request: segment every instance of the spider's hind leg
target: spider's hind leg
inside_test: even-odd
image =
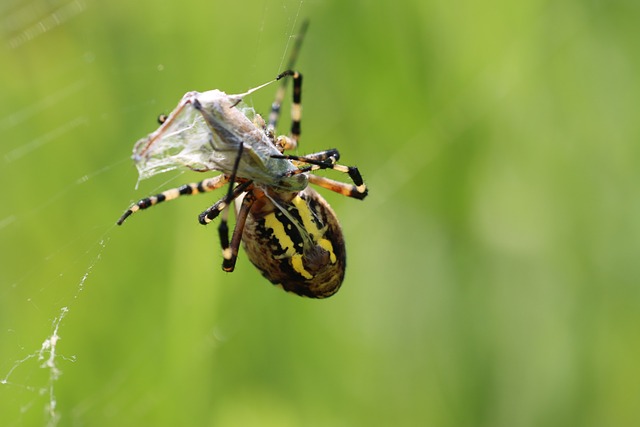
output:
[[[291,76],[293,80],[293,99],[291,107],[291,128],[289,137],[278,137],[277,144],[282,151],[293,150],[297,147],[301,131],[301,116],[302,108],[301,104],[302,82],[302,74],[293,70],[288,70],[277,76],[276,80]],[[269,122],[267,128],[268,132],[274,133],[279,118],[281,105],[285,92],[285,84],[282,84],[278,89],[276,96],[272,105],[271,112],[269,116]]]

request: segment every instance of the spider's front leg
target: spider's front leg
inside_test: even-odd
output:
[[[244,143],[240,142],[238,146],[237,153],[229,180],[230,184],[226,196],[221,199],[212,206],[199,215],[199,222],[204,225],[208,224],[219,215],[222,214],[218,231],[223,253],[223,270],[230,272],[234,269],[245,221],[252,203],[253,199],[249,193],[245,199],[238,214],[231,244],[229,240],[228,215],[230,204],[249,188],[252,183],[251,179],[243,182],[234,188],[233,185],[236,181],[239,166],[244,148]],[[200,109],[197,105],[196,108]]]
[[[220,175],[195,183],[186,184],[176,188],[170,189],[156,195],[141,199],[124,212],[117,222],[117,225],[122,225],[125,220],[132,214],[142,209],[146,209],[159,203],[176,199],[181,196],[198,194],[213,191],[220,188],[229,182],[229,177],[225,175]]]
[[[253,181],[247,181],[231,189],[227,195],[199,215],[199,222],[204,225],[208,224],[220,215],[221,219],[218,228],[218,232],[221,244],[223,257],[223,270],[230,272],[234,270],[245,222],[251,206],[255,200],[250,191],[245,196],[236,218],[236,222],[231,241],[229,240],[228,213],[231,202],[235,200],[249,188]]]
[[[305,163],[311,165],[294,171],[289,175],[293,175],[323,169],[329,169],[348,174],[352,181],[353,185],[310,174],[308,175],[309,181],[322,187],[346,196],[360,199],[364,199],[368,194],[368,190],[357,167],[353,166],[347,166],[336,163],[340,156],[336,149],[332,149],[304,156],[286,155],[271,155],[272,158],[286,159],[301,163]]]

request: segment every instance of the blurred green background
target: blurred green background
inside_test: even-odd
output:
[[[640,201],[639,38],[640,3],[629,1],[464,1],[410,0],[376,4],[371,2],[266,0],[254,2],[191,1],[169,2],[6,0],[0,8],[0,397],[0,425],[152,426],[634,426],[640,424]],[[342,221],[348,248],[348,272],[342,291],[326,301],[302,299],[273,288],[241,253],[236,272],[223,274],[216,226],[202,228],[195,218],[221,194],[187,198],[134,216],[121,229],[113,224],[131,202],[156,191],[203,177],[195,173],[168,173],[143,182],[136,190],[137,173],[129,157],[134,142],[155,128],[157,114],[170,112],[185,91],[218,88],[234,94],[259,85],[283,70],[291,36],[305,17],[311,22],[297,68],[305,74],[302,153],[338,147],[344,164],[358,164],[371,190],[364,202],[324,193]],[[37,356],[59,322],[53,369]],[[249,101],[259,111],[268,112],[274,86],[256,93]]]

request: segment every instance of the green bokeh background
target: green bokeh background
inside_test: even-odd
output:
[[[463,1],[411,0],[391,2],[266,0],[253,2],[191,1],[13,1],[0,5],[0,372],[0,425],[153,426],[634,426],[640,424],[640,200],[639,39],[640,3],[629,1]],[[283,70],[289,38],[304,17],[312,20],[297,68],[305,74],[302,154],[337,146],[345,164],[358,164],[371,190],[364,202],[322,192],[340,216],[348,246],[348,272],[342,291],[327,301],[304,300],[271,287],[241,254],[235,273],[223,274],[216,227],[201,227],[195,219],[219,194],[188,198],[139,214],[120,228],[113,224],[129,203],[158,190],[203,177],[193,172],[164,174],[135,186],[137,174],[129,158],[133,142],[155,128],[156,115],[170,111],[185,91],[219,88],[233,94],[267,81]],[[37,356],[65,306],[68,310],[59,325],[55,364],[62,374],[55,379]],[[260,111],[267,112],[275,88],[270,86],[248,100]]]

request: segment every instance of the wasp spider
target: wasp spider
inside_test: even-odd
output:
[[[315,298],[329,297],[339,289],[345,275],[346,257],[344,238],[336,215],[324,198],[311,187],[310,183],[353,198],[362,199],[367,196],[367,188],[357,168],[338,164],[339,152],[333,149],[303,156],[284,154],[297,147],[300,137],[302,74],[289,69],[272,81],[241,94],[229,95],[217,90],[187,93],[170,115],[161,118],[161,125],[157,130],[136,143],[133,156],[141,172],[150,175],[177,165],[185,166],[198,171],[220,171],[220,175],[164,191],[133,204],[118,220],[118,226],[135,212],[181,196],[209,192],[228,185],[227,194],[199,215],[199,222],[206,225],[220,216],[218,229],[222,248],[224,271],[233,272],[241,241],[250,260],[270,282],[299,295]],[[273,82],[282,79],[266,123],[260,115],[249,112],[241,102],[245,96]],[[286,77],[293,80],[292,124],[289,136],[276,136],[276,127],[284,94]],[[312,174],[319,169],[330,169],[347,174],[353,183],[349,184]],[[235,227],[230,237],[227,214],[233,201],[236,205]]]

